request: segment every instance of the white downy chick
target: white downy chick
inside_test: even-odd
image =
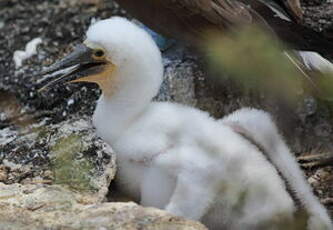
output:
[[[281,225],[292,221],[297,208],[286,187],[288,183],[309,214],[307,229],[315,230],[322,229],[332,229],[332,224],[325,209],[313,194],[294,158],[278,133],[268,114],[257,110],[243,109],[219,121],[214,119],[207,113],[197,109],[174,103],[164,102],[152,102],[152,98],[156,95],[162,82],[163,70],[161,54],[151,37],[143,30],[124,18],[115,17],[92,24],[87,32],[87,40],[73,54],[49,68],[48,72],[75,65],[75,71],[84,72],[83,76],[68,79],[68,74],[56,79],[53,83],[61,81],[85,81],[98,83],[103,92],[93,116],[93,123],[99,136],[112,146],[117,155],[118,169],[117,178],[120,189],[144,205],[164,209],[176,215],[201,221],[211,229],[280,229]],[[253,142],[243,136],[253,138]]]

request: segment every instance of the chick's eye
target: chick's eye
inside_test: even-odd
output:
[[[99,57],[103,57],[104,55],[104,51],[102,50],[97,50],[94,52],[94,56]]]

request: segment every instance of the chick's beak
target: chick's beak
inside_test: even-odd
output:
[[[102,73],[105,69],[106,64],[107,64],[105,60],[97,60],[93,58],[93,49],[90,48],[83,44],[79,44],[81,45],[76,46],[73,52],[68,55],[61,60],[52,65],[43,71],[42,71],[41,75],[45,76],[42,82],[43,85],[40,91],[55,85],[55,84],[68,82],[83,81],[92,75],[96,75]]]

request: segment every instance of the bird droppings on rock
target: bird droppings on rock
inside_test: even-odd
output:
[[[16,133],[15,131],[8,129],[10,128],[5,128],[0,131],[0,146],[3,146],[7,144],[12,142],[15,139]]]
[[[25,50],[18,50],[14,51],[13,58],[13,59],[15,63],[15,67],[16,69],[20,68],[25,60],[37,54],[37,46],[42,43],[42,39],[38,37],[39,38],[35,38],[28,42],[25,47]]]
[[[75,99],[69,99],[67,103],[68,107],[69,106],[73,105],[75,101],[73,100]]]

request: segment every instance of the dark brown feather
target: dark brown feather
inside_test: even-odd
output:
[[[276,16],[276,13],[268,5],[270,1],[281,6],[288,11],[288,15],[299,20],[302,16],[299,0],[117,0],[119,4],[133,16],[137,18],[154,30],[164,35],[197,44],[204,38],[204,35],[207,30],[217,30],[221,32],[235,28],[235,26],[258,22],[269,27],[279,38],[293,48],[301,50],[309,50],[318,52],[327,57],[332,57],[333,53],[333,42],[328,40],[321,34],[303,26],[296,20],[288,21]]]
[[[303,12],[301,6],[300,0],[283,0],[285,4],[291,15],[298,21],[300,21],[303,17]]]

